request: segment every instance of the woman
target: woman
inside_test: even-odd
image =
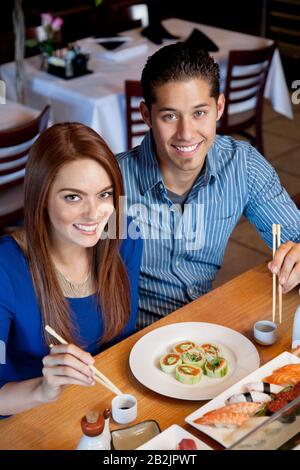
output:
[[[101,345],[121,339],[134,331],[137,309],[137,292],[141,253],[141,240],[124,239],[120,247],[119,221],[123,218],[119,200],[123,193],[122,177],[117,163],[111,151],[98,134],[86,126],[75,123],[55,124],[41,135],[30,149],[25,180],[24,228],[12,236],[6,236],[0,239],[0,341],[6,348],[6,363],[0,366],[0,415],[14,414],[44,403],[56,400],[65,386],[71,384],[89,386],[94,385],[93,375],[89,367],[94,361],[92,356],[100,351]],[[49,350],[50,344],[56,342],[43,330],[47,323],[66,340],[70,345],[55,345]],[[107,236],[107,226],[116,237]]]

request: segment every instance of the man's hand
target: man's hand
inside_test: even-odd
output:
[[[268,264],[268,268],[270,269],[273,274],[278,274],[280,284],[282,285],[282,292],[287,293],[295,287],[300,283],[300,243],[296,243],[289,241],[280,246],[276,252],[273,260]]]

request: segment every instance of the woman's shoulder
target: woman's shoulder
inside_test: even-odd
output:
[[[10,267],[14,266],[15,269],[18,266],[15,264],[24,260],[24,254],[20,247],[11,235],[6,235],[1,237],[0,238],[0,263],[5,266],[7,265]]]
[[[143,241],[141,237],[141,234],[138,229],[130,230],[130,226],[133,222],[131,218],[128,216],[126,230],[124,230],[123,235],[120,246],[120,253],[125,263],[136,262],[140,262],[141,254],[142,253]]]

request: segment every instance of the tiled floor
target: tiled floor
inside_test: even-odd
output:
[[[270,161],[277,171],[283,185],[291,196],[300,192],[300,105],[294,105],[294,120],[290,120],[274,112],[270,104],[266,100],[264,110],[264,133],[265,157]],[[270,259],[271,253],[258,234],[253,226],[243,217],[232,234],[226,251],[223,265],[217,276],[214,286],[218,286],[256,265]]]

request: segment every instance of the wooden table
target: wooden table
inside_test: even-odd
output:
[[[185,423],[184,418],[205,402],[177,400],[160,395],[147,389],[136,380],[129,369],[128,360],[129,354],[136,341],[151,330],[168,324],[186,321],[204,321],[220,324],[234,329],[252,340],[252,324],[259,319],[270,319],[272,310],[272,278],[265,265],[261,265],[243,274],[215,290],[180,309],[100,354],[96,357],[96,366],[115,383],[122,391],[136,395],[138,402],[138,422],[151,418],[157,420],[162,430],[175,423],[189,430],[195,435],[216,448],[221,448],[207,437]],[[0,426],[0,449],[74,449],[81,435],[80,418],[91,409],[102,410],[110,406],[112,395],[108,390],[96,384],[94,388],[71,386],[65,391],[58,402],[42,406],[1,421]],[[283,322],[279,329],[279,340],[275,345],[267,347],[257,346],[261,360],[261,365],[270,360],[282,352],[291,348],[292,323],[294,313],[299,302],[298,289],[284,296],[283,305],[284,309]],[[122,427],[113,423],[111,429]]]

